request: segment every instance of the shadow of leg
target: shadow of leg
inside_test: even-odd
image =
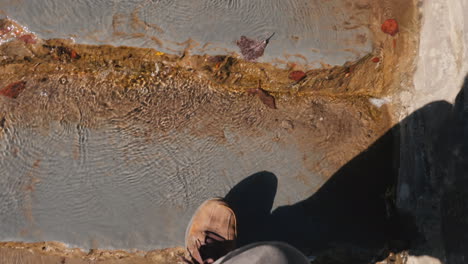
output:
[[[266,223],[268,222],[274,199],[276,194],[278,181],[276,176],[272,173],[264,171],[252,175],[243,180],[231,189],[225,197],[225,199],[232,208],[236,214],[238,223],[238,245],[239,247],[253,242],[265,240]]]

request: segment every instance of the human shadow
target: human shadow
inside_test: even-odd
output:
[[[266,231],[265,226],[269,221],[274,199],[276,194],[278,181],[275,175],[270,172],[263,171],[254,174],[244,179],[229,191],[225,198],[236,213],[236,216],[238,224],[238,236],[237,243],[240,245],[245,245],[257,241],[262,241],[266,239],[264,235]]]
[[[443,101],[432,102],[414,112],[392,128],[368,148],[338,170],[316,193],[302,201],[292,205],[278,207],[270,213],[277,187],[277,177],[270,172],[260,172],[245,179],[233,188],[226,196],[227,201],[232,205],[239,218],[239,247],[253,242],[271,240],[287,242],[307,254],[319,254],[338,248],[349,250],[358,256],[355,262],[368,261],[386,255],[385,250],[414,249],[417,254],[423,254],[449,260],[454,264],[466,257],[468,241],[468,185],[468,101],[464,96],[468,88],[468,76],[454,104]],[[438,240],[435,244],[431,239]]]
[[[440,136],[437,138],[435,152],[437,154],[435,158],[439,160],[442,165],[435,173],[435,177],[430,178],[432,185],[438,192],[441,201],[438,209],[440,210],[440,230],[442,245],[444,248],[446,263],[466,263],[468,256],[468,147],[468,97],[466,96],[468,92],[468,76],[467,74],[462,88],[455,101],[451,114],[442,125]]]

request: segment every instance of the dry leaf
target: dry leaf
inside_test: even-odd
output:
[[[275,98],[267,92],[264,90],[260,88],[257,93],[258,96],[263,103],[270,108],[274,109],[278,109],[276,107],[275,101]]]
[[[289,74],[289,79],[296,81],[299,81],[306,77],[306,74],[302,71],[294,71]]]
[[[382,24],[381,28],[383,32],[392,36],[394,36],[399,32],[399,28],[398,23],[395,19],[388,19]]]
[[[274,32],[271,36],[266,39],[262,41],[251,39],[245,36],[241,36],[240,41],[239,39],[236,43],[237,45],[240,49],[241,53],[246,60],[250,61],[254,61],[258,58],[262,56],[266,47],[269,42],[269,40],[273,37],[275,33]]]
[[[19,96],[19,95],[25,88],[26,82],[22,81],[20,81],[18,82],[12,83],[0,90],[0,95],[1,95],[15,99]]]

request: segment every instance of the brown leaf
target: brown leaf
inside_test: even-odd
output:
[[[296,81],[300,81],[301,80],[305,77],[306,77],[306,74],[302,71],[292,71],[289,75],[289,79]]]
[[[270,108],[274,109],[278,109],[276,107],[275,101],[275,98],[266,91],[260,88],[259,88],[257,92],[258,97],[259,97],[262,102],[263,103]]]
[[[80,56],[75,50],[71,50],[69,56],[73,59],[79,59],[80,57]]]
[[[35,44],[37,43],[36,38],[33,34],[24,34],[26,35],[22,35],[17,38],[27,44]]]
[[[239,39],[236,43],[238,47],[239,47],[244,58],[245,59],[249,61],[254,61],[258,58],[262,56],[266,47],[269,42],[269,40],[273,37],[275,33],[274,32],[271,36],[266,39],[261,41],[257,40],[251,39],[245,36],[241,36],[240,41]]]
[[[12,83],[0,90],[0,95],[16,99],[23,90],[24,90],[26,82],[22,81],[20,81],[18,82]]]

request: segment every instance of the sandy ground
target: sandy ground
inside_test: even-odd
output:
[[[116,250],[112,251],[108,250],[93,250],[86,252],[79,249],[68,248],[63,244],[55,242],[23,243],[8,242],[6,243],[0,243],[0,259],[6,263],[26,263],[69,264],[94,263],[105,264],[109,263],[130,264],[141,264],[186,263],[180,260],[186,254],[183,248],[176,248],[157,250],[146,252],[139,251],[129,252]],[[353,263],[360,260],[353,260],[352,253],[341,251],[333,251],[316,258],[313,263],[318,264],[345,263]],[[374,260],[370,263],[381,264],[401,264],[406,263],[409,257],[407,252],[404,251],[396,254],[392,252],[388,253],[379,261]]]
[[[111,251],[109,250],[92,250],[86,253],[80,249],[69,248],[60,243],[54,242],[26,243],[18,243],[1,243],[0,254],[0,260],[4,263],[48,263],[52,264],[59,263],[77,264],[86,263],[108,263],[135,264],[182,263],[181,258],[185,253],[182,248],[177,248],[157,250],[147,252],[139,251],[130,252],[118,250]]]

